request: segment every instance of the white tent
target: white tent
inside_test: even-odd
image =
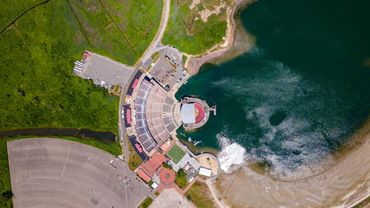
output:
[[[199,174],[203,176],[210,177],[212,173],[212,170],[211,170],[207,168],[201,167],[199,171]]]
[[[186,124],[194,124],[195,122],[195,107],[194,103],[188,104],[190,103],[184,103],[186,104],[182,104],[181,109],[181,118],[183,123]]]

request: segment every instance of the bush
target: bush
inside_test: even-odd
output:
[[[3,191],[2,195],[4,198],[8,200],[11,199],[11,198],[13,195],[12,191],[8,190],[4,192]]]
[[[162,165],[163,167],[168,169],[172,169],[172,166],[169,164],[165,162],[163,162]]]
[[[182,169],[179,169],[179,170],[176,175],[175,183],[181,188],[184,188],[187,184],[186,172]]]

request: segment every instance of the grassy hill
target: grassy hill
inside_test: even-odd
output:
[[[0,6],[0,131],[19,128],[48,127],[86,128],[117,133],[118,111],[119,97],[110,96],[105,89],[96,87],[90,82],[82,79],[72,74],[73,62],[81,57],[83,50],[87,49],[110,57],[127,64],[134,64],[142,54],[153,38],[158,28],[161,16],[162,0],[26,0],[1,0]],[[10,189],[10,185],[6,149],[6,139],[0,139],[0,207],[11,207],[11,201],[6,193]],[[104,144],[97,141],[73,139],[105,150],[117,155],[121,153],[119,144]]]
[[[199,3],[194,5],[193,0],[173,0],[171,3],[170,17],[164,38],[162,42],[173,46],[177,48],[181,51],[190,54],[199,54],[204,52],[213,46],[223,41],[222,39],[225,35],[227,26],[226,17],[226,7],[231,4],[231,0],[200,0]]]
[[[91,83],[72,75],[73,61],[81,58],[82,51],[86,49],[103,54],[122,62],[129,64],[135,63],[155,34],[159,25],[161,14],[162,0],[156,0],[62,0],[51,0],[39,5],[43,1],[29,0],[19,1],[5,0],[0,2],[1,13],[0,24],[0,84],[0,130],[35,127],[55,127],[86,128],[109,131],[117,133],[117,118],[119,98],[108,95],[106,90],[96,87]],[[14,24],[8,24],[18,18]]]

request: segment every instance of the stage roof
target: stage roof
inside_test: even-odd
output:
[[[194,124],[196,119],[195,116],[195,107],[194,103],[192,103],[190,104],[186,103],[182,105],[181,110],[181,118],[183,123],[188,124]]]

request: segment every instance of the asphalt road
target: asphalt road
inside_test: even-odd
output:
[[[163,4],[162,15],[161,19],[160,26],[155,36],[155,37],[151,43],[147,48],[142,56],[139,60],[138,62],[144,62],[151,57],[153,53],[165,47],[159,45],[161,41],[165,32],[167,26],[170,13],[170,0],[165,0],[165,3]],[[121,112],[125,97],[126,96],[127,88],[131,80],[136,73],[136,70],[132,75],[128,81],[128,85],[124,86],[122,86],[122,92],[120,97],[119,116],[119,120],[118,124],[119,130],[119,136],[122,142],[121,143],[122,148],[123,152],[123,160],[128,162],[129,155],[128,150],[128,145],[126,137],[126,132]]]
[[[136,174],[129,170],[124,162],[107,153],[100,150],[83,144],[57,139],[24,139],[12,141],[7,143],[12,190],[14,194],[13,200],[14,208],[35,207],[39,208],[44,207],[52,208],[57,207],[71,207],[75,208],[84,207],[104,207],[127,208],[136,207],[148,194],[150,190],[147,186],[140,181],[136,179]]]
[[[144,62],[151,57],[153,53],[163,48],[165,48],[160,46],[161,41],[164,35],[168,22],[170,14],[170,0],[165,0],[165,3],[163,4],[162,15],[159,29],[158,30],[155,37],[151,43],[147,48],[142,56],[139,61],[140,63],[140,61]]]

